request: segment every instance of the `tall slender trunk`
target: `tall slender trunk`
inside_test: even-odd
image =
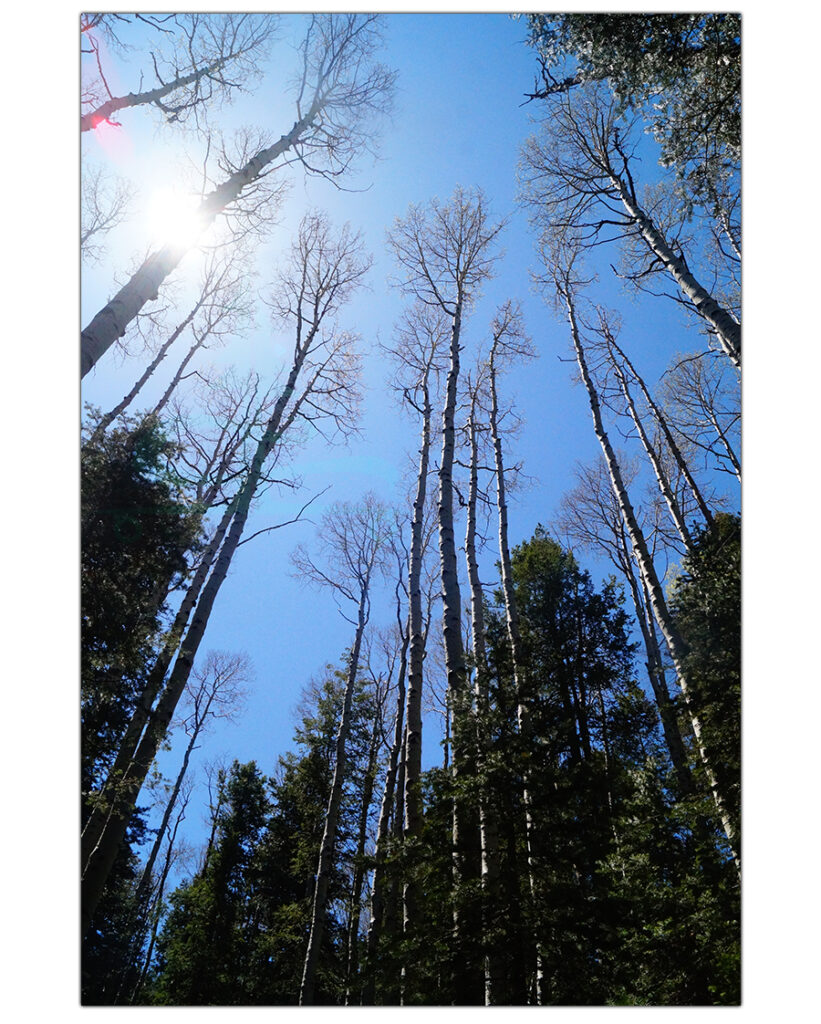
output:
[[[374,867],[371,896],[371,909],[366,942],[368,969],[368,975],[363,996],[363,1005],[374,1005],[376,955],[383,924],[383,902],[385,846],[388,840],[389,826],[397,778],[404,732],[404,709],[409,635],[406,629],[401,649],[398,676],[398,691],[393,740],[390,751],[380,807],[374,852]]]
[[[667,685],[645,582],[641,579],[641,591],[633,570],[635,562],[631,555],[625,535],[621,530],[619,538],[622,551],[622,568],[628,582],[647,657],[646,668],[660,717],[664,738],[673,766],[680,796],[687,796],[694,791],[693,783],[684,743]]]
[[[471,409],[468,425],[470,449],[470,460],[465,549],[470,593],[471,628],[475,677],[477,769],[481,774],[488,770],[488,671],[485,642],[485,630],[483,610],[483,597],[476,553],[476,522],[478,491],[478,444],[476,416],[477,385],[471,397]],[[500,869],[499,862],[498,823],[492,800],[493,787],[485,775],[480,785],[479,804],[482,904],[482,940],[484,967],[484,1002],[489,1006],[500,1002],[502,979],[499,951],[488,938],[490,923],[498,906]]]
[[[654,615],[670,652],[690,718],[700,755],[722,826],[738,867],[738,853],[732,824],[701,738],[701,726],[697,715],[689,700],[686,676],[683,670],[683,659],[686,648],[667,607],[662,588],[624,484],[616,457],[603,424],[598,396],[587,366],[570,288],[559,285],[559,290],[565,300],[571,332],[580,373],[588,395],[596,435],[600,443],[607,465],[612,485],[641,575],[645,583]]]
[[[350,728],[352,702],[358,668],[362,637],[367,620],[368,587],[367,581],[360,594],[357,628],[348,668],[341,718],[335,744],[335,764],[318,859],[313,899],[310,929],[299,996],[299,1006],[312,1005],[314,995],[316,968],[324,931],[325,915],[332,860],[336,837],[346,761],[346,745]]]
[[[259,442],[246,477],[231,506],[233,513],[230,527],[210,575],[204,586],[169,679],[122,781],[122,798],[119,807],[108,816],[96,842],[91,847],[87,857],[84,850],[84,864],[82,898],[82,927],[85,934],[109,875],[139,793],[166,732],[191,670],[218,592],[226,576],[246,523],[251,503],[262,475],[264,462],[281,436],[281,426],[286,407],[294,391],[297,379],[311,343],[307,339],[298,351],[285,387],[277,401],[265,431]]]
[[[147,302],[156,299],[160,287],[191,247],[185,244],[169,243],[148,257],[132,277],[92,319],[81,335],[81,376],[85,376],[114,342],[125,333],[127,327]],[[239,170],[231,175],[203,200],[197,212],[203,231],[239,196],[244,188],[258,178],[264,168],[296,145],[305,131],[314,123],[322,108],[322,104],[316,101],[303,117],[296,121],[289,132],[272,145],[260,151]]]
[[[451,329],[450,358],[442,423],[442,448],[439,473],[438,524],[443,606],[443,629],[448,699],[452,717],[453,748],[452,753],[452,773],[457,786],[466,750],[469,744],[463,711],[466,700],[467,669],[461,630],[461,595],[459,586],[453,510],[453,471],[455,448],[455,415],[460,364],[460,344],[462,301],[460,296],[457,302]],[[454,996],[457,1006],[470,1002],[470,993],[466,991],[468,972],[462,953],[466,939],[462,917],[461,899],[458,894],[465,872],[464,848],[466,840],[466,824],[461,796],[456,796],[453,809],[453,877],[455,896],[453,907],[453,947]]]
[[[683,256],[677,256],[651,218],[640,206],[632,190],[620,176],[612,172],[611,181],[631,219],[635,224],[648,247],[659,260],[695,309],[713,328],[724,352],[739,370],[741,363],[741,327],[735,320],[696,279],[689,269]]]
[[[640,388],[643,398],[653,414],[663,434],[669,449],[688,485],[707,525],[711,526],[713,522],[712,513],[697,484],[691,473],[687,462],[680,450],[669,426],[666,417],[652,397],[642,377],[636,370],[626,353],[616,342],[614,338],[609,336],[608,340],[613,349],[620,355],[629,372]]]
[[[408,616],[408,671],[403,798],[404,805],[403,840],[413,841],[421,834],[423,819],[421,784],[422,746],[422,699],[426,637],[423,618],[421,580],[424,543],[423,531],[431,439],[431,421],[432,413],[429,387],[430,363],[425,368],[422,384],[422,428],[416,491],[414,498],[408,570],[409,611]],[[410,939],[416,926],[418,894],[414,878],[407,878],[403,885],[403,931],[406,939]]]
[[[497,497],[499,551],[507,633],[511,654],[517,709],[517,722],[521,740],[527,750],[531,744],[533,731],[527,702],[525,661],[513,582],[508,533],[508,518],[502,446],[498,423],[497,371],[494,346],[491,351],[489,381],[491,402],[489,420],[494,457]],[[538,852],[533,812],[532,787],[529,769],[525,766],[523,773],[522,799],[525,815],[525,830],[528,870],[528,885],[532,902],[536,904],[538,870],[537,866]],[[536,980],[536,999],[539,1004],[543,978],[542,957],[537,940],[534,944]]]
[[[82,832],[82,860],[84,867],[99,843],[105,828],[120,811],[129,812],[127,807],[128,797],[122,792],[127,772],[132,764],[156,699],[163,685],[169,666],[182,641],[183,633],[232,518],[234,509],[228,506],[203,556],[193,579],[178,610],[171,628],[147,680],[119,746],[118,751],[100,795],[101,805],[92,812]]]
[[[653,469],[661,493],[667,506],[674,525],[687,551],[693,551],[693,541],[679,504],[657,452],[650,441],[630,390],[629,384],[622,368],[610,352],[611,360],[629,412],[641,442]]]
[[[164,343],[130,391],[116,406],[101,418],[89,439],[89,443],[95,443],[99,440],[110,425],[133,401],[167,354],[171,347],[192,321],[202,304],[201,298],[194,306],[183,321],[179,324]]]
[[[359,965],[359,925],[362,907],[361,902],[364,873],[364,860],[367,835],[367,825],[373,792],[379,742],[380,712],[374,716],[368,756],[368,763],[363,786],[362,799],[357,834],[357,843],[354,861],[354,870],[351,888],[350,907],[347,934],[346,983],[345,988],[345,1005],[351,1005],[354,986],[357,980]]]
[[[405,833],[409,838],[420,834],[422,823],[422,803],[420,787],[422,743],[422,713],[423,667],[425,652],[425,639],[422,607],[421,574],[424,550],[423,527],[431,437],[431,405],[428,385],[429,367],[425,372],[423,382],[423,420],[416,493],[414,498],[408,571],[409,613],[408,627],[409,641],[409,660],[407,698],[407,741],[405,779]]]

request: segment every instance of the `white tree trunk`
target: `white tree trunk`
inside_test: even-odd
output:
[[[661,585],[626,490],[616,457],[603,424],[598,396],[587,366],[570,288],[558,286],[565,301],[579,370],[587,392],[594,422],[594,430],[599,441],[607,464],[613,490],[616,497],[642,578],[645,584],[654,615],[670,652],[690,718],[699,753],[725,835],[738,865],[738,851],[732,824],[701,738],[701,724],[689,701],[686,676],[683,670],[684,643],[668,610]]]
[[[683,258],[676,255],[654,223],[637,202],[630,188],[618,175],[612,175],[611,179],[627,212],[636,225],[648,247],[660,261],[699,314],[713,327],[725,353],[739,370],[741,363],[741,327],[733,318],[694,277]]]
[[[346,745],[349,732],[353,695],[358,669],[362,637],[367,620],[368,579],[360,595],[357,630],[349,662],[341,717],[336,740],[334,772],[319,853],[315,882],[310,929],[299,996],[299,1006],[312,1005],[318,956],[324,932],[325,914],[332,859],[336,839],[346,760]]]
[[[513,668],[514,688],[517,705],[517,723],[520,735],[527,746],[532,739],[532,728],[526,694],[525,667],[517,607],[513,583],[508,532],[508,518],[502,444],[498,424],[497,372],[494,347],[491,352],[489,381],[491,402],[489,419],[494,456],[497,498],[499,552],[507,632]],[[527,851],[528,881],[531,899],[535,901],[537,893],[537,847],[529,770],[525,767],[523,774],[522,801],[525,813],[525,831]],[[543,977],[542,956],[536,943],[535,985],[536,1001],[540,1005]]]
[[[114,342],[125,334],[126,328],[146,303],[156,299],[161,285],[177,266],[190,247],[186,245],[168,244],[148,257],[132,277],[93,318],[81,334],[81,377],[85,376]],[[290,131],[271,146],[262,150],[243,167],[228,178],[202,202],[197,212],[198,220],[204,230],[239,196],[244,188],[258,178],[264,168],[296,145],[304,133],[315,122],[322,105],[315,103],[302,118],[295,122]]]
[[[652,397],[642,377],[638,373],[626,354],[618,345],[613,338],[607,338],[611,345],[623,360],[626,367],[637,383],[647,405],[653,414],[662,432],[673,457],[688,485],[707,525],[712,525],[713,519],[712,513],[697,484],[691,473],[686,460],[680,450],[670,429],[665,416]]]
[[[476,522],[478,491],[478,429],[476,421],[476,390],[473,391],[469,424],[470,460],[465,549],[470,593],[471,628],[475,677],[477,766],[480,772],[486,769],[488,748],[487,719],[489,710],[488,689],[488,670],[486,654],[482,591],[476,553]],[[483,930],[483,942],[487,951],[484,957],[485,1005],[493,1005],[499,1001],[502,973],[497,949],[489,949],[486,936],[492,909],[497,904],[500,872],[497,819],[486,783],[480,789],[479,812]]]

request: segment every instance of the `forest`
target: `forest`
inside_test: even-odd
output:
[[[80,16],[81,256],[80,1000],[84,1006],[738,1006],[741,1001],[741,17],[737,14],[89,14]]]

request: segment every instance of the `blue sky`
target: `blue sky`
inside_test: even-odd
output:
[[[507,298],[520,300],[539,359],[506,375],[502,385],[505,397],[514,397],[524,424],[509,460],[523,459],[529,485],[513,498],[510,517],[511,542],[527,540],[539,522],[548,526],[560,497],[573,483],[573,465],[599,456],[584,390],[572,384],[568,330],[530,286],[534,244],[524,213],[516,205],[516,164],[538,108],[522,102],[533,81],[534,58],[523,44],[525,25],[498,14],[402,14],[388,16],[384,62],[398,71],[395,112],[380,134],[379,162],[360,161],[350,191],[336,191],[325,182],[296,173],[279,221],[258,261],[261,294],[303,211],[311,206],[326,209],[334,223],[348,222],[362,233],[374,260],[367,285],[340,315],[340,326],[356,329],[362,335],[366,392],[361,439],[344,448],[312,442],[293,460],[305,486],[296,496],[267,494],[249,523],[247,533],[290,517],[308,497],[332,485],[311,513],[336,500],[354,500],[369,489],[388,502],[401,498],[403,471],[416,448],[417,426],[400,412],[384,383],[388,367],[376,344],[388,340],[405,301],[389,281],[396,271],[385,245],[385,229],[413,203],[448,197],[457,185],[485,190],[494,216],[510,218],[501,241],[505,254],[464,329],[464,368],[486,334],[494,310]],[[277,756],[290,748],[294,722],[291,712],[305,683],[328,663],[338,663],[353,634],[328,595],[303,586],[290,575],[289,553],[297,543],[310,543],[314,528],[306,522],[264,536],[239,549],[216,603],[202,649],[247,650],[257,671],[248,709],[239,725],[219,728],[203,742],[197,761],[221,751],[241,760],[256,759],[264,771],[273,771]],[[139,185],[141,201],[148,206],[153,192],[179,180],[185,148],[196,164],[203,147],[162,127],[143,109],[122,112],[122,127],[87,141],[89,161],[102,160]],[[596,299],[621,310],[625,325],[620,340],[652,383],[675,352],[702,347],[700,337],[670,301],[627,298],[609,268],[616,251],[602,250]],[[294,118],[283,93],[289,51],[281,43],[274,47],[270,79],[214,119],[227,131],[244,122],[265,127],[278,136]],[[109,259],[83,276],[81,319],[86,323],[112,290],[113,280],[148,243],[145,215],[110,235]],[[208,352],[208,362],[254,367],[263,374],[280,370],[279,345],[263,308],[253,333],[222,350]],[[142,370],[145,357],[124,360],[108,353],[84,382],[83,398],[107,410],[125,393]],[[423,755],[428,764],[440,761],[438,722],[428,722]],[[492,526],[483,563],[483,583],[495,582],[495,532]],[[657,174],[655,147],[646,139],[641,148],[644,181]],[[301,18],[285,17],[279,35],[286,41],[300,38]],[[138,55],[117,75],[123,89],[132,89],[139,66]],[[169,358],[145,404],[163,388],[183,350]],[[386,625],[393,617],[389,600],[376,602],[373,624]],[[183,291],[194,272],[197,256],[190,255],[176,273]],[[172,776],[182,755],[180,737],[161,765]],[[597,574],[611,569],[582,558]]]
[[[817,290],[817,205],[806,197],[814,161],[816,111],[817,15],[795,5],[740,5],[744,18],[745,272],[745,833],[745,1004],[737,1014],[788,1013],[803,1021],[814,1002],[815,957],[806,872],[786,870],[787,857],[813,842],[812,794],[807,791],[816,771],[818,688],[811,686],[807,645],[787,640],[817,632],[818,547],[810,542],[817,528],[816,426],[819,356],[811,301]],[[54,838],[76,833],[76,775],[64,765],[77,763],[78,585],[77,419],[79,400],[75,327],[86,322],[80,314],[78,257],[77,10],[49,3],[38,9],[36,46],[11,45],[2,67],[16,104],[8,132],[11,156],[3,164],[5,239],[14,257],[7,263],[5,321],[9,341],[3,403],[13,440],[25,433],[27,443],[8,446],[6,523],[14,591],[8,626],[8,721],[21,724],[12,731],[8,757],[16,780],[22,767],[26,784],[7,786],[7,820],[23,824],[26,840],[5,846],[12,885],[7,907],[17,924],[7,1000],[29,1013],[33,997],[68,1020],[78,1017],[76,957],[54,956],[45,988],[41,960],[29,952],[43,946],[43,913],[31,913],[33,885],[50,913],[50,946],[64,952],[76,947],[78,857],[70,839],[62,871],[54,865]],[[774,815],[791,822],[790,853],[786,855]],[[784,67],[787,77],[774,89],[773,70]],[[778,935],[785,954],[775,957],[771,936]],[[678,10],[682,6],[659,0],[656,9]],[[589,3],[567,4],[564,9],[589,9]],[[620,7],[639,10],[647,6],[635,1]],[[795,715],[795,691],[805,714]],[[642,1017],[666,1014],[650,1007]],[[772,772],[774,750],[780,771]]]

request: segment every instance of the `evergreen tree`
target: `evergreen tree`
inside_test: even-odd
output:
[[[175,450],[154,418],[141,421],[132,419],[83,446],[81,457],[81,536],[83,792],[97,788],[111,762],[153,658],[153,645],[162,627],[162,613],[167,592],[187,569],[186,554],[196,546],[201,519],[167,465]]]
[[[180,887],[171,897],[171,910],[158,943],[158,964],[159,978],[153,997],[157,1003],[169,1005],[247,1005],[251,980],[247,973],[248,954],[254,934],[252,909],[256,878],[256,853],[270,805],[266,790],[266,781],[253,762],[243,765],[235,761],[225,782],[216,827],[215,843],[205,867],[191,882]]]
[[[740,757],[741,589],[741,525],[738,517],[718,512],[711,527],[705,527],[697,538],[694,549],[684,560],[681,573],[673,589],[671,608],[686,646],[685,669],[691,684],[691,699],[701,715],[704,744],[721,790],[725,794],[735,836],[740,838]]]

